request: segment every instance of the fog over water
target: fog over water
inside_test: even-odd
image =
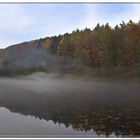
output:
[[[85,93],[86,91],[91,92],[93,93],[94,91],[96,92],[103,89],[103,90],[107,89],[107,90],[115,88],[114,91],[122,89],[125,91],[131,93],[130,89],[131,85],[136,91],[137,89],[139,90],[140,81],[132,80],[127,80],[129,81],[124,80],[116,81],[111,80],[113,81],[106,80],[108,81],[102,80],[102,81],[90,79],[86,79],[67,75],[65,76],[61,76],[57,74],[50,74],[40,73],[36,73],[28,76],[21,76],[9,78],[0,78],[0,82],[1,90],[0,92],[8,92],[9,89],[11,93],[11,88],[12,90],[16,89],[16,91],[21,89],[26,90],[32,91],[36,93],[49,93],[47,92],[55,93],[64,92],[62,93],[70,92],[74,92],[79,91]],[[134,90],[132,89],[131,89],[132,91]]]
[[[136,137],[140,135],[140,82],[137,80],[96,80],[65,75],[66,76],[62,76],[55,74],[36,73],[26,76],[22,76],[7,78],[0,78],[0,135],[42,135],[46,136],[53,135],[61,135],[66,136],[79,135],[96,137],[97,136],[132,136]]]
[[[3,92],[4,89],[4,92],[10,90],[10,93],[12,88],[12,90],[16,89],[16,91],[21,89],[26,90],[32,91],[39,94],[40,93],[46,93],[47,95],[48,91],[50,93],[58,93],[56,94],[63,92],[63,93],[72,92],[78,92],[76,91],[84,92],[89,91],[87,92],[92,92],[98,89],[95,87],[100,85],[94,81],[83,80],[77,79],[79,78],[73,77],[73,78],[69,76],[62,76],[55,74],[50,74],[50,75],[43,73],[37,73],[29,76],[13,78],[1,78],[0,81],[1,90],[0,92]],[[94,84],[94,88],[93,86]]]

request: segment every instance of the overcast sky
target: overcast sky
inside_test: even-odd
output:
[[[128,20],[132,19],[133,21],[138,22],[140,18],[140,4],[0,4],[0,48],[4,48],[10,45],[30,40],[42,38],[48,36],[58,35],[63,33],[70,32],[78,28],[80,29],[84,29],[86,27],[90,28],[94,28],[97,24],[97,23],[104,24],[108,21],[111,26],[113,26],[123,21],[128,22]]]

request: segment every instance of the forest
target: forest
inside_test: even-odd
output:
[[[82,30],[77,29],[71,33],[67,33],[63,35],[56,36],[43,38],[36,40],[31,41],[22,43],[17,45],[13,45],[5,49],[5,51],[11,49],[16,48],[15,51],[16,55],[11,55],[11,58],[7,57],[3,57],[3,61],[2,71],[9,72],[18,71],[22,72],[27,70],[32,72],[35,71],[39,71],[43,70],[49,72],[55,72],[75,74],[88,74],[93,76],[118,77],[122,77],[122,76],[127,78],[132,77],[140,77],[140,22],[135,23],[131,20],[127,23],[123,22],[119,25],[117,25],[113,28],[108,23],[104,25],[97,24],[97,25],[94,29],[90,29],[86,28]],[[36,56],[38,59],[33,59],[31,63],[36,62],[37,64],[30,67],[25,68],[25,69],[18,64],[23,62],[20,58],[23,51],[21,51],[19,56],[19,48],[29,48],[26,46],[37,48],[37,54],[41,51],[40,55],[32,54],[31,50],[29,56]],[[18,58],[18,63],[14,64],[15,59],[17,61]],[[23,56],[26,57],[27,53]],[[7,52],[7,56],[10,54]],[[26,61],[30,62],[30,59]],[[11,63],[13,65],[11,68]]]

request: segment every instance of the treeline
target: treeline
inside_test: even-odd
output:
[[[127,24],[123,22],[119,25],[116,25],[113,29],[109,24],[103,25],[98,24],[94,29],[89,29],[87,28],[83,30],[76,30],[71,33],[67,33],[63,35],[48,37],[41,39],[33,41],[27,42],[12,46],[5,50],[11,50],[7,54],[6,59],[4,59],[3,67],[7,69],[9,65],[10,73],[12,68],[21,68],[20,71],[25,67],[30,66],[32,66],[31,69],[38,69],[38,67],[44,70],[44,67],[48,71],[55,71],[63,73],[78,73],[80,74],[85,73],[91,75],[97,76],[126,77],[136,77],[140,76],[140,22],[136,23],[130,20]],[[32,48],[37,48],[36,51],[34,49],[32,52]],[[22,49],[19,54],[19,48]]]
[[[97,72],[96,74],[108,76],[113,74],[118,76],[120,73],[120,77],[123,74],[128,77],[134,75],[140,76],[140,21],[139,23],[135,23],[130,20],[127,24],[123,22],[119,25],[118,25],[113,28],[108,24],[100,26],[99,23],[93,30],[89,29],[79,30],[78,29],[69,34],[67,33],[63,35],[57,37],[53,37],[42,39],[40,40],[43,47],[46,48],[47,52],[54,54],[59,57],[58,58],[62,64],[63,70],[64,66],[69,67],[72,69],[85,67],[82,66],[86,66],[86,70],[87,68],[92,69],[91,71]]]

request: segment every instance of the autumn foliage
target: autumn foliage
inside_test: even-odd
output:
[[[46,70],[55,71],[61,71],[62,73],[67,72],[74,73],[88,73],[91,75],[102,76],[131,77],[136,76],[136,77],[140,76],[140,22],[135,23],[130,20],[127,24],[123,22],[119,25],[116,25],[113,29],[109,24],[103,25],[97,24],[97,26],[93,29],[76,30],[71,33],[67,33],[63,35],[56,36],[43,38],[38,40],[28,42],[10,47],[12,51],[15,46],[17,51],[14,58],[12,54],[10,60],[6,60],[6,64],[13,63],[17,56],[19,61],[23,51],[19,48],[21,47],[22,49],[30,47],[34,48],[35,47],[42,52],[38,57],[32,60],[31,65],[34,61],[38,62],[37,65],[33,65],[32,69],[42,62],[43,60],[43,64],[39,66]],[[30,49],[29,57],[32,57],[32,50]],[[43,55],[41,60],[37,59]],[[25,57],[28,53],[28,50],[25,54]],[[34,53],[34,57],[38,53]],[[20,63],[22,65],[22,59]],[[31,60],[27,60],[28,63]],[[17,67],[17,62],[16,65]]]

